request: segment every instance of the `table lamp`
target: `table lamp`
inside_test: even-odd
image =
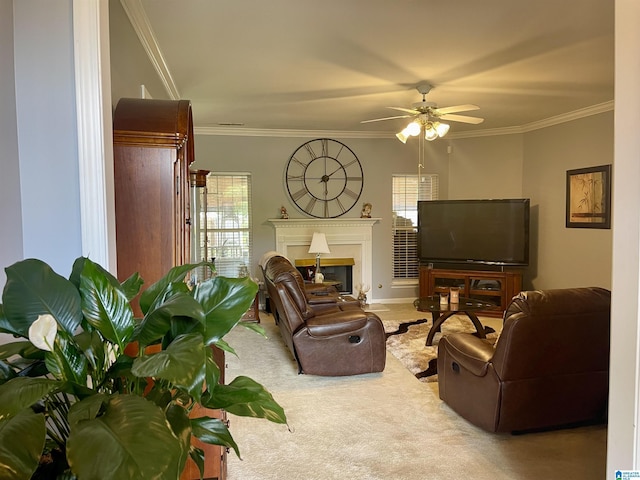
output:
[[[308,253],[316,253],[316,259],[315,283],[322,283],[324,278],[320,271],[320,255],[323,253],[330,253],[325,234],[320,232],[314,232],[311,243]]]

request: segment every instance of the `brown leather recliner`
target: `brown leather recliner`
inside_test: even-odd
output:
[[[579,288],[521,292],[513,298],[504,315],[503,330],[494,346],[467,333],[450,334],[440,339],[438,347],[438,381],[440,398],[459,414],[472,423],[490,432],[511,432],[543,429],[581,423],[606,421],[608,389],[610,313],[610,291],[601,288]]]
[[[301,274],[284,256],[272,256],[263,268],[263,272],[270,299],[275,303],[280,331],[285,342],[298,363],[300,373],[329,376],[341,376],[384,371],[386,359],[386,345],[385,334],[382,322],[375,314],[363,311],[355,300],[336,295],[326,294],[306,290]]]

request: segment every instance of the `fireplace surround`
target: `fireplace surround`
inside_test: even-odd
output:
[[[297,259],[305,259],[310,257],[308,251],[314,231],[325,233],[331,254],[323,254],[322,259],[335,258],[354,258],[354,264],[351,271],[352,277],[351,283],[354,290],[360,283],[371,287],[373,282],[372,269],[372,226],[381,220],[377,218],[340,218],[324,219],[310,218],[308,219],[268,219],[275,229],[275,250],[289,259],[293,262]]]

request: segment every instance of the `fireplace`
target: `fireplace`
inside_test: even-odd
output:
[[[353,294],[353,266],[355,262],[353,258],[320,258],[320,265],[321,271],[324,277],[324,283],[333,286],[342,294]],[[296,267],[306,281],[315,282],[316,264],[316,258],[305,258],[303,259],[295,259],[294,263]]]
[[[276,251],[288,258],[293,262],[314,257],[307,252],[314,232],[320,232],[325,233],[331,253],[321,255],[321,267],[326,280],[327,267],[325,262],[334,259],[354,259],[350,274],[350,282],[345,280],[345,284],[350,284],[349,291],[344,284],[342,290],[346,293],[353,293],[358,284],[363,284],[371,287],[373,282],[372,271],[372,226],[380,220],[376,218],[355,218],[343,219],[270,219],[269,222],[274,226]]]

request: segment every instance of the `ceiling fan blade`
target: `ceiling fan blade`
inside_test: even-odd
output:
[[[401,115],[399,116],[395,116],[380,118],[362,121],[359,123],[368,123],[382,121],[394,119],[405,118],[411,117],[411,115]]]
[[[438,119],[444,120],[464,123],[475,124],[481,124],[484,120],[483,118],[473,117],[460,115],[450,114],[446,114],[444,115],[440,115]]]
[[[387,108],[396,110],[409,113],[413,115],[417,115],[421,113],[420,112],[414,109],[410,109],[401,107],[387,107]]]
[[[476,110],[480,108],[479,106],[471,104],[467,104],[463,105],[460,105],[441,108],[437,108],[435,109],[438,113],[442,114],[446,114]]]

